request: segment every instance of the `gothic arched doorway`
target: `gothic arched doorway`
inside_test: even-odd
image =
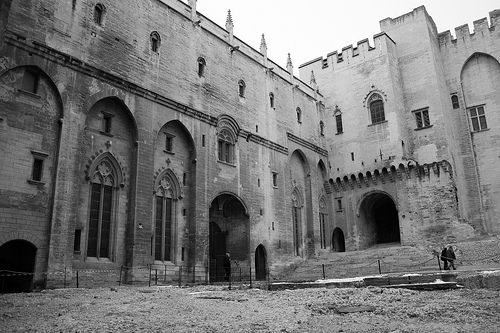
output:
[[[255,255],[255,276],[256,280],[261,280],[261,281],[266,279],[267,256],[265,247],[261,244],[256,248]]]
[[[335,228],[332,234],[332,250],[335,252],[345,252],[345,240],[343,231],[339,228],[337,228],[339,227]]]
[[[37,247],[30,242],[23,240],[12,240],[0,246],[0,272],[6,274],[12,272],[29,273],[25,275],[6,276],[0,277],[0,292],[3,293],[28,292],[32,290],[33,275],[35,266]]]
[[[209,230],[209,273],[211,282],[223,281],[225,277],[224,264],[224,257],[226,252],[230,254],[231,262],[237,262],[242,265],[250,265],[250,252],[249,243],[250,225],[246,207],[242,201],[236,196],[230,193],[224,193],[216,197],[211,204],[209,214],[210,225]]]
[[[362,200],[358,210],[360,218],[360,234],[361,238],[366,240],[364,244],[360,244],[360,248],[365,248],[377,244],[391,243],[400,242],[400,233],[398,213],[394,200],[387,194],[382,192],[376,192],[369,194]]]

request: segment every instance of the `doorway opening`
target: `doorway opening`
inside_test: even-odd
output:
[[[255,276],[256,280],[261,281],[267,280],[266,279],[266,278],[267,256],[265,247],[261,244],[256,248],[255,255]]]
[[[332,250],[335,252],[345,252],[345,240],[343,231],[339,227],[335,228],[332,234]]]
[[[12,240],[0,246],[0,274],[5,275],[16,273],[21,273],[11,276],[4,276],[0,277],[0,293],[11,293],[28,292],[32,291],[33,279],[33,275],[35,267],[37,247],[30,242],[23,240]]]

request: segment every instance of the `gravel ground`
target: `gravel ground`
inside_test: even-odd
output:
[[[60,289],[33,293],[0,295],[0,332],[7,332],[482,332],[500,332],[500,290],[480,289],[468,289],[437,291],[414,291],[403,289],[384,289],[376,287],[362,288],[320,288],[296,290],[270,291],[255,289],[228,290],[224,287],[214,286],[199,286],[190,288],[167,287],[131,287],[88,289]],[[366,310],[361,312],[340,313],[345,308],[354,311]]]

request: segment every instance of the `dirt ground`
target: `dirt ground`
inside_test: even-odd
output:
[[[500,328],[500,290],[482,289],[467,289],[436,291],[413,291],[405,289],[384,289],[376,287],[360,288],[323,288],[277,291],[269,291],[257,289],[245,289],[229,290],[225,287],[215,286],[181,287],[130,287],[91,289],[62,289],[31,293],[0,295],[0,332],[7,332],[483,332],[498,332]],[[362,312],[339,313],[343,310]]]

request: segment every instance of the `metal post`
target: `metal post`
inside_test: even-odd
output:
[[[196,281],[195,268],[195,267],[193,264],[193,285]]]
[[[181,280],[182,270],[182,266],[179,266],[179,279],[178,284],[179,282],[179,287],[181,287],[181,282],[182,284]]]
[[[227,289],[231,290],[231,282],[232,278],[231,275],[231,271],[230,269],[228,278],[229,288]]]
[[[205,266],[205,284],[208,285],[208,266]]]
[[[67,273],[67,267],[65,267],[64,272],[64,288],[66,287],[66,283],[67,275],[66,277]]]
[[[249,268],[250,274],[249,279],[250,277],[250,286],[248,287],[252,288],[252,269],[250,264]]]
[[[438,263],[439,268],[440,272],[442,270],[440,260],[439,255],[436,255]]]
[[[164,283],[166,283],[167,273],[167,265],[165,265],[164,268]]]
[[[148,287],[152,286],[151,285],[151,272],[152,266],[150,263],[149,268],[149,274],[148,283]]]
[[[119,286],[121,286],[121,282],[122,276],[123,266],[120,266],[120,271],[119,282]],[[78,274],[78,271],[77,272]]]
[[[381,267],[380,260],[378,260],[378,264],[379,274],[381,274]]]
[[[324,281],[326,279],[325,274],[325,266],[326,265],[322,264],[323,279]]]
[[[77,269],[76,274],[76,287],[79,288],[79,272]]]
[[[158,269],[155,269],[155,285],[159,284],[158,283]]]
[[[242,274],[241,267],[239,267],[239,280],[241,284],[242,278]]]
[[[270,274],[270,270],[267,271],[268,288],[269,292],[271,289]]]

